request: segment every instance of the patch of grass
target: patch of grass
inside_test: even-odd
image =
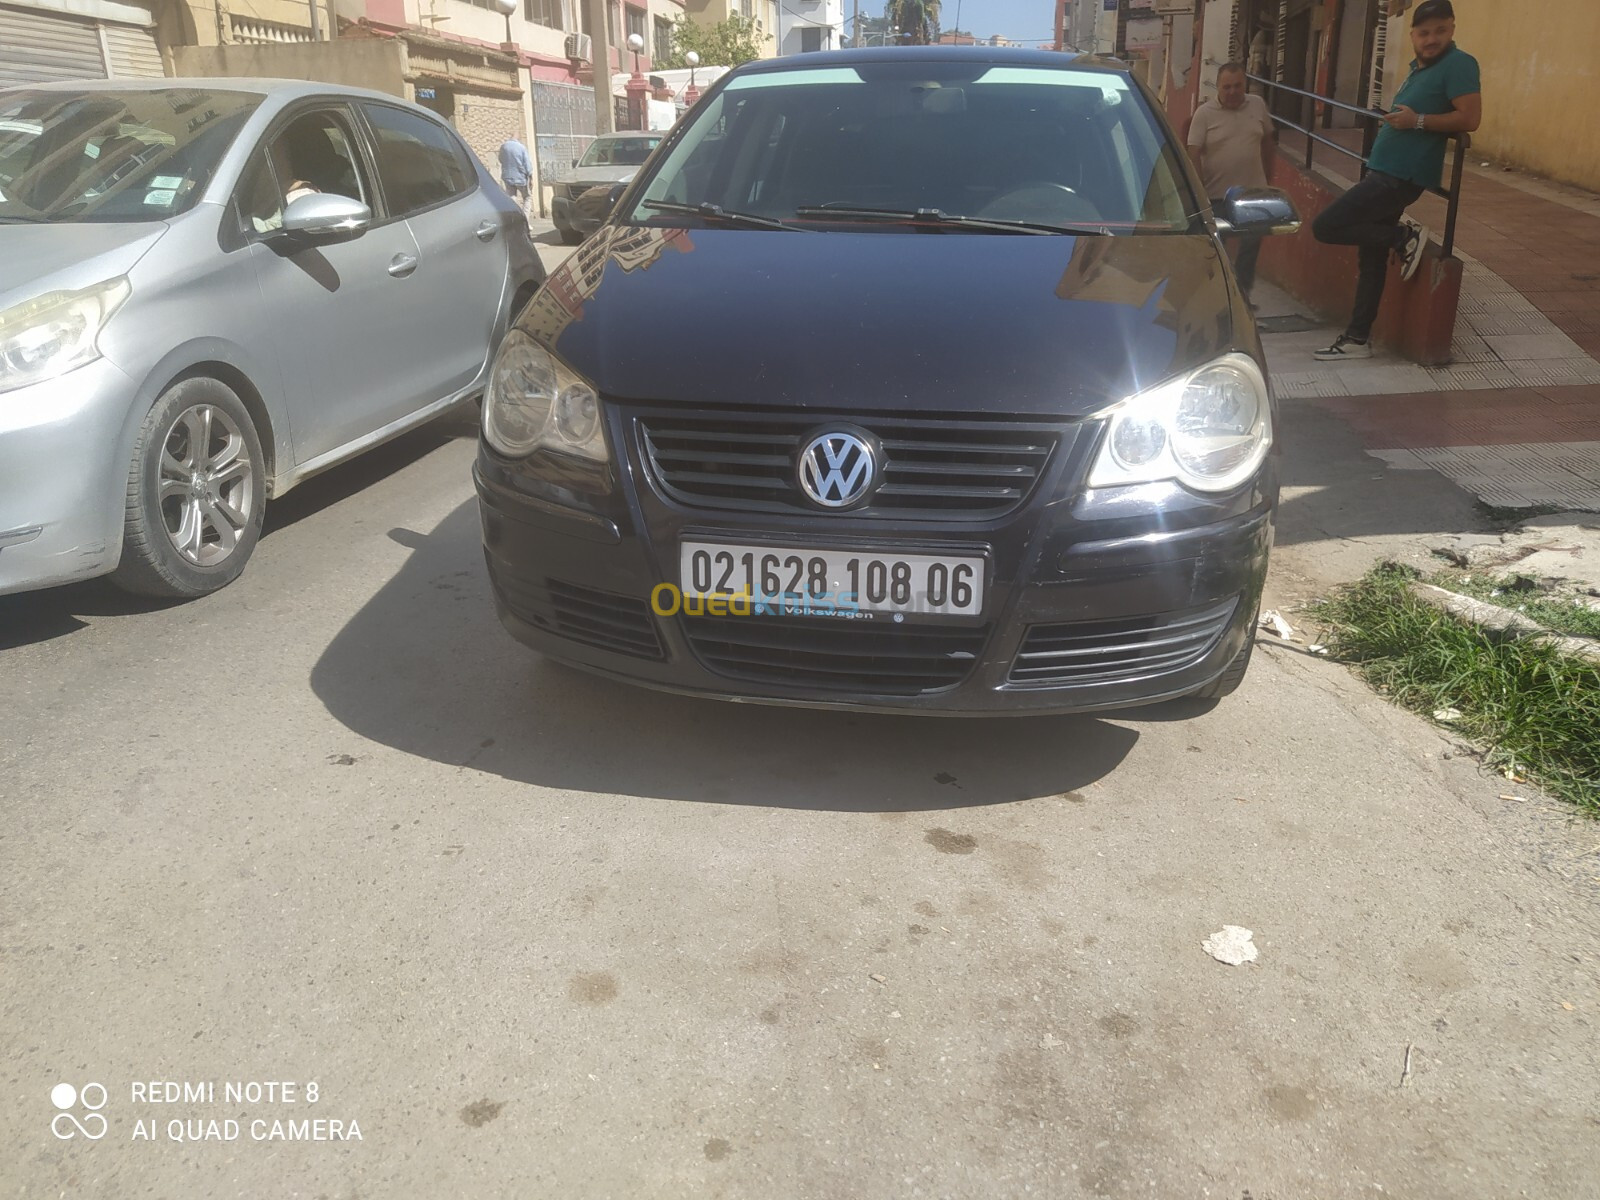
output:
[[[1440,587],[1512,610],[1555,632],[1570,636],[1600,639],[1600,608],[1593,608],[1575,600],[1546,593],[1532,576],[1516,574],[1503,576],[1445,571],[1427,581]]]
[[[1462,714],[1450,725],[1486,749],[1489,765],[1509,768],[1600,817],[1600,665],[1560,654],[1547,641],[1496,634],[1461,622],[1415,598],[1407,588],[1417,573],[1388,563],[1319,605],[1313,610],[1329,627],[1325,640],[1331,656],[1357,665],[1368,680],[1403,706],[1431,717],[1440,708],[1454,708]]]

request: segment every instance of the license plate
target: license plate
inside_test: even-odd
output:
[[[834,616],[893,614],[901,616],[978,616],[983,610],[986,564],[982,557],[890,553],[696,542],[683,542],[680,549],[680,587],[685,600],[703,598],[739,602],[730,611],[755,615]]]

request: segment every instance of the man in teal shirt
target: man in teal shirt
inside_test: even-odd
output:
[[[1325,244],[1358,246],[1360,272],[1354,311],[1346,331],[1330,346],[1315,353],[1317,360],[1332,361],[1371,357],[1370,330],[1379,312],[1391,251],[1400,258],[1404,279],[1411,278],[1421,260],[1427,233],[1414,223],[1401,224],[1405,209],[1429,189],[1440,186],[1449,134],[1475,132],[1482,120],[1479,63],[1454,45],[1455,16],[1451,0],[1422,0],[1413,13],[1411,37],[1416,57],[1373,146],[1366,176],[1319,215],[1313,224],[1314,237]]]

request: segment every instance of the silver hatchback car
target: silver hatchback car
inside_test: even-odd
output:
[[[229,79],[48,85],[0,91],[0,433],[0,595],[104,575],[132,592],[180,599],[208,593],[238,577],[259,536],[265,503],[311,475],[416,426],[480,393],[494,352],[511,320],[544,280],[524,216],[447,124],[421,107],[379,93],[300,82]]]

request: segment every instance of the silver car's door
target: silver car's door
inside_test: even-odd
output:
[[[284,367],[296,464],[301,466],[376,431],[403,414],[411,376],[420,364],[413,334],[423,308],[416,274],[421,256],[406,222],[384,215],[357,135],[354,115],[344,104],[331,101],[294,108],[267,134],[242,179],[237,207],[251,251],[262,300],[263,336],[270,339]],[[374,210],[372,225],[353,237],[307,241],[281,231],[283,206],[306,189],[355,198]]]
[[[360,102],[371,128],[380,184],[390,212],[404,216],[421,251],[417,277],[427,296],[427,308],[412,331],[416,354],[428,363],[428,372],[418,372],[418,380],[430,380],[432,400],[466,387],[477,377],[495,337],[509,260],[501,213],[484,194],[470,152],[447,126],[422,113],[379,102]]]

